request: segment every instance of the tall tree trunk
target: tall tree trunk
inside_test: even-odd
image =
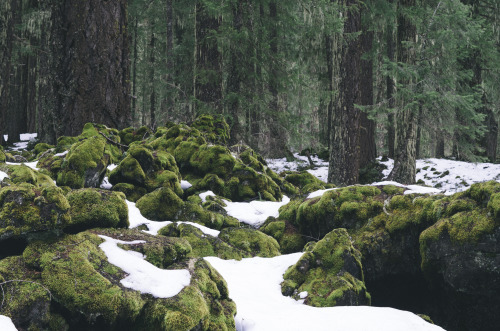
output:
[[[360,105],[367,106],[373,105],[373,61],[370,53],[372,49],[374,35],[373,31],[368,31],[368,24],[363,22],[363,31],[361,35],[361,48],[362,54],[370,57],[367,59],[361,59],[360,84],[360,90],[361,96]],[[361,112],[360,117],[360,169],[375,162],[376,157],[375,128],[375,120],[369,119],[366,112]]]
[[[241,139],[243,134],[243,130],[240,124],[239,118],[240,114],[240,103],[239,99],[241,80],[241,68],[243,57],[240,50],[242,46],[237,43],[232,43],[230,51],[231,52],[228,73],[227,84],[228,104],[228,108],[231,119],[230,140],[230,145],[237,144]],[[243,0],[239,0],[233,4],[232,13],[233,11],[233,27],[237,35],[239,35],[243,26]]]
[[[58,126],[58,134],[74,136],[80,134],[83,126],[87,122],[96,122],[120,129],[129,125],[131,120],[130,111],[129,56],[127,26],[127,0],[106,1],[102,0],[74,1],[66,0],[60,2],[61,9],[59,13],[62,28],[60,41],[62,48],[62,53],[60,69],[60,80],[55,84],[59,84],[58,89],[57,111],[64,125]]]
[[[195,57],[195,97],[200,104],[197,105],[195,111],[197,115],[204,112],[222,113],[222,58],[218,48],[217,40],[213,34],[219,31],[221,20],[219,16],[213,17],[204,6],[203,1],[197,1],[196,6],[195,48],[196,46]]]
[[[334,105],[334,97],[335,89],[333,67],[334,63],[333,54],[333,43],[332,36],[327,35],[325,44],[326,56],[327,69],[328,89],[327,118],[327,131],[328,143],[327,145],[330,150],[331,137],[332,133],[332,117]]]
[[[172,115],[174,111],[174,82],[173,78],[174,72],[174,65],[173,50],[174,46],[173,13],[173,0],[166,0],[166,19],[167,23],[166,36],[166,67],[167,73],[166,78],[167,90],[165,106],[164,121],[167,121]]]
[[[442,130],[441,129],[437,129],[439,130],[436,130],[436,146],[435,157],[438,158],[444,158],[445,156],[445,147],[444,134]]]
[[[150,76],[149,80],[151,89],[150,100],[150,127],[154,130],[156,127],[156,118],[155,114],[156,108],[156,98],[155,75],[155,50],[156,38],[154,32],[154,23],[151,27],[150,50],[150,71],[149,76]]]
[[[274,158],[291,157],[286,145],[286,132],[283,125],[284,118],[279,106],[279,79],[280,75],[278,45],[278,13],[276,0],[271,0],[269,3],[269,13],[271,25],[270,30],[270,42],[269,40],[270,54],[269,81],[269,91],[271,95],[271,100],[269,104],[269,112],[268,116],[269,128],[269,138],[266,155],[267,157]]]
[[[356,0],[340,0],[339,4],[343,7],[344,26],[342,35],[336,36],[334,43],[335,48],[334,61],[334,70],[338,79],[338,94],[335,99],[334,108],[332,116],[332,128],[328,180],[338,186],[352,185],[358,182],[359,172],[359,141],[360,111],[354,106],[360,102],[360,72],[361,66],[360,51],[360,37],[352,37],[361,31],[361,14],[357,7],[360,3]]]
[[[416,171],[416,149],[417,121],[416,110],[409,107],[410,100],[406,100],[403,98],[397,102],[400,102],[399,109],[396,115],[397,127],[397,147],[395,151],[395,156],[394,167],[388,178],[397,182],[405,184],[411,184],[415,183]],[[409,8],[415,6],[415,0],[400,0],[398,8],[398,48],[397,52],[398,58],[398,62],[404,63],[409,65],[413,64],[415,58],[413,46],[408,46],[407,42],[413,43],[416,42],[416,28],[409,17],[403,12]],[[412,82],[407,79],[402,79],[399,83],[408,88]]]
[[[133,72],[132,83],[132,97],[131,120],[131,125],[135,125],[136,116],[137,112],[137,71],[138,49],[138,18],[136,18],[134,25],[134,34],[133,45],[134,49],[133,54],[133,61],[132,68]]]
[[[394,115],[391,111],[388,115],[387,130],[387,136],[388,158],[394,158],[395,152],[395,128]],[[394,41],[394,35],[393,37],[394,29],[393,25],[389,19],[389,23],[387,26],[387,34],[386,38],[387,48],[387,54],[389,62],[394,62],[395,58]],[[389,74],[386,79],[387,96],[388,104],[389,109],[393,110],[395,105],[394,96],[394,92],[395,86],[393,77]],[[389,0],[389,2],[392,6],[393,0]]]

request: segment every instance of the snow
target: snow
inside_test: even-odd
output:
[[[168,221],[158,222],[149,220],[142,215],[139,210],[136,206],[136,204],[127,200],[126,202],[128,207],[129,215],[129,221],[130,225],[129,228],[135,228],[141,225],[145,225],[148,227],[148,231],[143,231],[152,235],[157,235],[158,231],[162,228],[174,222]],[[177,224],[188,224],[196,227],[201,230],[204,234],[209,235],[216,237],[219,235],[220,231],[211,229],[205,226],[196,223],[190,222],[177,222]]]
[[[109,171],[113,171],[116,167],[117,168],[118,165],[116,164],[111,164],[110,165],[109,164],[107,168]]]
[[[37,133],[24,133],[20,134],[20,140],[23,141],[28,141],[33,140],[37,138]]]
[[[261,201],[241,202],[231,202],[224,200],[224,204],[228,205],[224,208],[229,215],[236,218],[241,222],[245,223],[257,228],[263,224],[269,216],[278,217],[279,215],[279,208],[284,205],[285,205],[291,201],[287,196],[283,196],[282,202]]]
[[[8,174],[2,171],[0,171],[0,182],[4,180],[3,179],[10,177],[8,175]]]
[[[117,246],[117,244],[133,244],[144,243],[144,241],[135,241],[127,242],[100,235],[101,238],[105,240],[99,247],[103,250],[110,263],[121,269],[129,275],[120,281],[123,286],[145,293],[149,293],[158,298],[168,298],[176,295],[186,286],[190,284],[191,277],[189,271],[184,269],[176,270],[167,270],[161,269],[147,262],[143,254],[133,251],[127,251]]]
[[[0,315],[0,330],[5,331],[17,331],[17,329],[10,318],[6,316],[2,315]]]
[[[109,182],[109,179],[106,175],[103,180],[100,186],[100,188],[108,190],[112,190],[110,189],[114,186]]]
[[[428,323],[416,315],[409,312],[388,308],[370,307],[362,306],[317,308],[305,305],[281,294],[280,284],[283,280],[282,276],[286,269],[297,262],[302,253],[296,253],[272,258],[247,258],[240,261],[230,260],[224,260],[214,257],[204,257],[223,277],[227,282],[230,296],[236,303],[238,312],[235,317],[236,329],[240,331],[291,330],[367,331],[401,331],[423,331],[444,330],[439,327]]]
[[[206,198],[209,196],[216,196],[214,195],[216,194],[211,191],[205,191],[207,192],[200,193],[199,196],[202,200],[202,202],[206,202]]]
[[[55,154],[54,155],[54,156],[61,157],[66,156],[69,152],[68,150],[63,152]]]
[[[40,169],[36,167],[38,161],[34,161],[32,162],[23,162],[19,163],[11,162],[6,162],[6,164],[11,165],[19,165],[23,164],[37,171]]]
[[[192,185],[192,184],[187,181],[183,180],[181,180],[181,184],[180,184],[182,189],[185,190],[193,186]]]

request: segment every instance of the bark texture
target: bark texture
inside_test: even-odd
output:
[[[343,6],[345,21],[342,35],[335,36],[334,40],[335,50],[333,59],[335,76],[337,77],[338,94],[335,99],[332,115],[332,130],[330,140],[330,158],[328,180],[338,186],[352,185],[358,183],[359,171],[359,140],[360,112],[354,105],[360,103],[360,72],[361,66],[360,51],[360,38],[354,36],[361,30],[361,15],[358,7],[360,3],[356,0],[343,0],[338,2]]]

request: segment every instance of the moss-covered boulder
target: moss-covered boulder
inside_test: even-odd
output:
[[[117,330],[121,329],[152,330],[234,330],[235,303],[229,299],[227,285],[220,275],[205,261],[198,259],[186,259],[185,256],[190,252],[189,245],[184,239],[160,237],[155,237],[133,230],[106,229],[93,232],[84,232],[48,242],[36,242],[27,247],[22,257],[13,257],[0,261],[0,280],[7,280],[19,277],[37,283],[27,283],[9,292],[6,297],[9,301],[8,312],[3,305],[0,313],[13,317],[17,326],[37,327],[41,329],[59,330],[70,329],[98,329]],[[124,287],[120,282],[126,275],[121,269],[109,263],[104,253],[98,246],[104,241],[97,234],[120,238],[127,241],[142,240],[146,243],[135,244],[128,248],[147,254],[147,258],[164,268],[187,269],[191,275],[191,283],[173,297],[162,299]],[[54,305],[48,305],[51,302],[46,290],[50,291]]]
[[[137,207],[145,217],[154,221],[158,221],[175,220],[180,214],[185,203],[182,199],[169,188],[163,187],[145,195],[137,201],[136,205]]]
[[[71,222],[66,231],[71,232],[76,232],[99,227],[104,228],[108,227],[125,228],[129,227],[128,214],[128,208],[125,199],[125,195],[119,192],[112,192],[104,190],[87,188],[89,189],[72,190],[67,196],[70,207]]]
[[[312,306],[319,307],[365,305],[369,305],[371,299],[363,281],[363,275],[361,261],[361,253],[354,247],[349,235],[345,229],[335,229],[318,242],[310,246],[297,263],[289,268],[284,275],[284,281],[281,286],[283,295],[294,296],[297,300],[302,293],[306,294],[304,303]]]
[[[135,202],[138,200],[146,194],[147,194],[147,190],[143,187],[127,183],[118,183],[112,187],[112,191],[121,192],[125,194],[126,198],[130,201]]]
[[[227,143],[230,137],[230,130],[229,126],[225,120],[224,117],[220,116],[206,115],[200,115],[191,125],[192,127],[200,131],[207,141],[214,144],[221,144],[223,145]]]
[[[38,155],[41,153],[45,152],[50,149],[55,148],[55,146],[47,144],[48,143],[37,143],[33,149],[33,151],[34,155]]]
[[[99,187],[104,177],[108,165],[110,161],[110,154],[106,152],[106,139],[101,136],[93,136],[76,143],[72,146],[62,163],[60,170],[57,176],[57,184],[60,186],[68,186],[74,189],[86,187]]]
[[[497,294],[500,290],[500,270],[498,264],[500,257],[500,222],[498,218],[500,183],[494,182],[487,182],[472,185],[469,190],[451,197],[442,206],[441,218],[434,224],[421,233],[420,238],[421,267],[427,279],[434,286],[441,289],[444,302],[453,302],[454,318],[449,318],[447,322],[449,329],[492,330],[500,324],[500,318],[497,313],[500,308],[500,299]]]
[[[131,127],[123,129],[124,130],[119,131],[119,135],[121,139],[121,143],[125,145],[129,145],[133,142],[140,141],[144,140],[149,137],[152,136],[153,132],[147,127],[146,126],[142,126],[141,128],[135,129]]]
[[[43,188],[39,188],[29,184],[21,184],[4,187],[0,189],[0,242],[7,239],[16,238],[30,240],[45,236],[47,234],[56,234],[61,233],[63,229],[69,225],[71,219],[69,211],[70,207],[61,189],[54,186],[48,186]]]
[[[252,256],[268,257],[272,257],[280,255],[279,246],[278,242],[273,238],[260,231],[250,228],[240,228],[230,227],[222,230],[218,237],[231,246],[248,253]]]
[[[204,234],[201,230],[192,225],[183,223],[172,223],[159,230],[158,234],[169,237],[178,237],[188,241],[192,249],[189,255],[191,257],[197,257],[216,256],[223,259],[234,259],[239,260],[244,257],[251,257],[252,255],[246,251],[230,245],[219,238]]]
[[[310,193],[316,191],[331,188],[335,186],[332,184],[327,184],[323,182],[313,175],[306,171],[295,172],[291,171],[286,171],[280,175],[284,176],[285,181],[287,181],[299,189],[298,195],[304,196]]]
[[[258,229],[261,231],[277,240],[280,246],[281,253],[286,254],[297,252],[301,251],[306,243],[305,237],[299,233],[297,229],[288,221],[284,220],[279,220],[273,217],[269,217],[263,225]]]
[[[355,186],[328,191],[321,196],[310,199],[303,200],[293,200],[286,205],[280,208],[280,215],[278,219],[287,220],[298,229],[301,234],[314,238],[320,239],[327,233],[336,228],[356,229],[362,227],[371,218],[382,212],[383,208],[383,197],[380,190],[376,187],[370,186]]]
[[[18,165],[0,165],[0,170],[8,174],[8,177],[2,181],[6,184],[15,185],[25,183],[27,183],[38,187],[55,186],[55,184],[51,177],[39,171],[33,169],[23,164]]]

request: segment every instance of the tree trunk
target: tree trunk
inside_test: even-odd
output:
[[[395,156],[394,167],[387,179],[404,184],[411,184],[415,183],[416,171],[416,143],[417,127],[415,109],[408,107],[409,100],[401,99],[399,109],[396,115],[397,125],[397,147],[395,151]],[[415,56],[411,45],[407,46],[407,42],[414,43],[416,40],[416,27],[404,13],[405,9],[415,6],[415,0],[400,0],[398,18],[398,62],[404,63],[409,65],[413,64]],[[399,81],[404,86],[409,86],[412,82],[407,79]]]
[[[58,93],[56,112],[60,117],[62,125],[57,127],[57,135],[61,134],[74,136],[80,134],[84,124],[88,122],[95,122],[104,124],[110,127],[121,129],[129,125],[131,120],[130,110],[129,60],[127,25],[127,0],[106,1],[102,0],[76,1],[65,0],[60,3],[61,8],[58,13],[61,24],[60,39],[62,53],[60,59],[60,78],[56,83],[56,93]]]
[[[444,135],[442,130],[438,129],[436,132],[436,146],[435,157],[438,158],[444,158],[445,156],[445,146]]]
[[[174,92],[173,94],[174,86],[174,82],[173,78],[174,72],[174,67],[173,50],[174,46],[173,21],[173,0],[166,0],[166,19],[167,23],[166,40],[166,64],[167,74],[166,78],[167,90],[165,106],[165,115],[164,121],[168,121],[172,115],[174,111]]]
[[[155,114],[156,108],[156,98],[155,75],[155,50],[156,38],[154,34],[154,23],[151,27],[150,50],[150,67],[149,80],[151,89],[150,100],[150,128],[154,130],[156,127],[156,118]]]
[[[222,113],[222,58],[218,48],[217,40],[213,33],[218,32],[221,22],[221,17],[214,17],[209,14],[202,1],[197,1],[196,5],[195,52],[195,81],[194,85],[195,91],[195,97],[198,102],[195,111],[197,115],[206,112],[216,113],[218,114]]]
[[[360,105],[367,106],[373,105],[373,61],[370,54],[372,47],[374,35],[373,31],[368,31],[368,27],[366,23],[363,24],[363,31],[361,35],[361,46],[362,54],[370,58],[361,60],[360,83],[360,90],[361,96]],[[375,162],[376,156],[375,129],[375,124],[374,120],[369,119],[366,112],[361,112],[360,117],[360,169]]]
[[[131,125],[135,125],[136,116],[137,112],[137,71],[138,49],[138,18],[136,18],[134,25],[134,31],[133,48],[134,46],[133,56],[134,56],[132,68],[133,72],[132,85],[132,97],[131,120]]]
[[[231,119],[230,139],[229,142],[232,145],[236,144],[242,139],[243,131],[239,120],[240,112],[240,103],[239,99],[241,80],[242,82],[241,69],[242,61],[244,56],[241,53],[241,46],[236,43],[232,43],[230,52],[231,52],[227,78],[228,108]],[[233,4],[232,13],[233,11],[233,28],[238,36],[243,26],[243,0],[239,0]]]
[[[358,0],[339,0],[340,4],[343,8],[344,25],[343,34],[334,39],[334,71],[338,80],[338,95],[336,96],[332,116],[332,128],[330,148],[330,158],[328,180],[338,186],[352,185],[358,182],[359,170],[359,143],[360,111],[354,106],[360,102],[360,72],[361,66],[360,51],[360,38],[353,38],[353,34],[359,33],[361,29],[361,15],[358,9],[353,9],[359,5]]]
[[[394,115],[391,111],[388,115],[387,132],[387,136],[388,158],[394,158],[395,152],[395,128]],[[389,62],[394,62],[395,58],[394,41],[393,33],[394,28],[390,20],[387,29],[387,34],[386,38],[387,48],[387,54]],[[394,81],[393,77],[389,74],[386,79],[387,96],[388,104],[388,108],[392,111],[395,105],[394,96]],[[392,4],[394,0],[389,0],[390,4]]]

